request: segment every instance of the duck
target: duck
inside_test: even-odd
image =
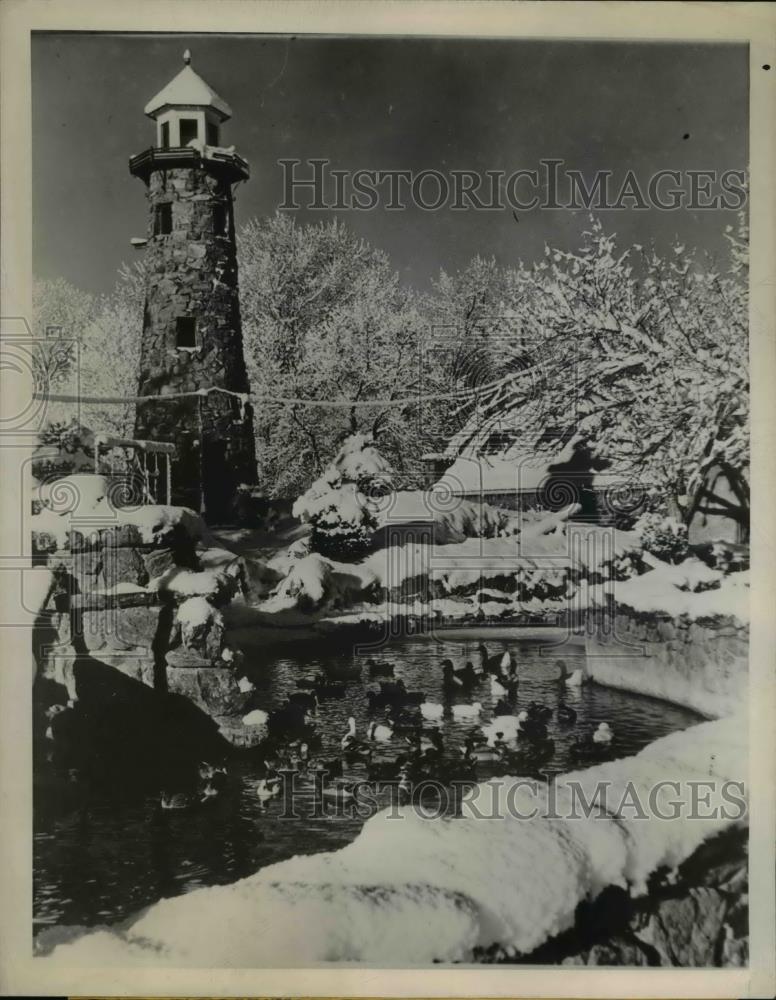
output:
[[[467,704],[452,705],[452,713],[455,718],[462,719],[474,719],[478,718],[482,710],[482,706],[480,702],[475,702],[469,705]]]
[[[407,690],[403,680],[399,679],[398,681],[392,682],[381,681],[379,691],[367,690],[367,699],[370,710],[388,705],[395,705],[399,707],[406,704],[419,704],[425,700],[425,695],[420,692],[411,692]]]
[[[492,746],[475,745],[467,741],[462,748],[462,756],[465,763],[474,764],[484,762],[494,762],[501,760],[501,754],[499,750]]]
[[[394,664],[384,661],[376,661],[373,659],[368,659],[366,663],[370,676],[374,677],[383,676],[393,677],[394,673]]]
[[[424,702],[419,705],[421,717],[427,721],[434,721],[441,720],[444,713],[444,706],[438,703]]]
[[[462,782],[468,782],[476,780],[476,761],[470,756],[464,752],[461,758],[457,760],[440,762],[436,773],[438,780],[445,784],[452,784]]]
[[[324,680],[316,684],[314,690],[315,696],[319,699],[337,698],[344,697],[346,691],[346,687],[344,683],[335,683]]]
[[[577,717],[577,712],[563,702],[560,702],[558,706],[556,714],[559,722],[568,725],[572,725],[576,723]]]
[[[218,787],[215,783],[207,782],[200,791],[200,802],[203,804],[212,800],[220,795],[222,789]]]
[[[287,700],[289,704],[297,706],[311,712],[315,712],[318,706],[318,699],[314,688],[311,692],[297,691],[293,692],[288,696]]]
[[[498,654],[490,655],[485,645],[481,642],[477,648],[482,668],[484,672],[496,673],[500,673],[500,666],[505,654]]]
[[[559,682],[569,688],[576,688],[581,687],[584,681],[584,674],[581,668],[576,670],[569,674],[565,661],[560,660],[556,662],[560,672],[558,679]]]
[[[454,678],[462,684],[467,686],[477,683],[481,675],[475,669],[472,663],[468,660],[463,667],[456,667],[449,658],[442,661],[443,672],[452,669]]]
[[[388,695],[383,692],[377,692],[369,689],[366,693],[368,709],[372,712],[379,708],[383,708],[395,704],[400,704],[396,696]]]
[[[499,662],[499,672],[505,676],[515,676],[517,669],[517,664],[515,659],[510,651],[506,651],[501,658]]]
[[[346,750],[358,743],[355,717],[351,716],[348,720],[348,730],[342,737],[340,741],[340,745],[343,750]]]
[[[540,740],[536,740],[522,746],[519,752],[505,751],[502,756],[505,763],[510,764],[518,763],[534,765],[545,762],[553,756],[555,749],[555,742],[550,738],[545,738]]]
[[[412,736],[405,737],[405,740],[415,753],[420,753],[425,754],[430,751],[441,754],[444,748],[442,733],[438,730],[433,730],[428,735],[421,732],[416,733]]]
[[[359,764],[368,760],[371,752],[371,745],[367,743],[356,742],[344,750],[343,755],[346,762],[351,765]]]
[[[527,713],[520,713],[520,716],[511,715],[497,716],[487,725],[482,727],[481,731],[485,738],[487,744],[492,747],[497,734],[501,733],[503,738],[509,741],[515,741],[521,729],[521,715],[527,717]]]
[[[309,720],[305,709],[299,704],[289,701],[283,706],[270,712],[267,719],[267,726],[268,732],[271,737],[283,738],[289,734],[296,733],[308,726]]]
[[[264,778],[259,780],[256,787],[256,793],[260,803],[263,806],[272,799],[277,797],[280,793],[281,787],[280,779],[274,778]]]
[[[241,693],[248,694],[254,691],[255,687],[251,681],[245,676],[241,676],[238,680],[238,688]]]
[[[517,694],[517,680],[498,679],[492,675],[490,683],[491,694],[496,697],[503,697],[511,699],[515,698]]]
[[[527,711],[529,719],[545,722],[552,718],[553,712],[551,708],[539,702],[533,701],[528,705]]]
[[[451,660],[446,660],[442,662],[443,678],[443,688],[447,691],[461,690],[464,686],[464,680],[456,674]]]
[[[335,681],[360,681],[362,669],[360,663],[356,663],[351,665],[336,664],[327,666],[328,672]]]
[[[330,785],[324,783],[321,788],[320,793],[323,797],[333,799],[340,802],[353,800],[355,797],[352,784],[341,784],[339,779]]]
[[[199,800],[196,795],[188,793],[181,792],[169,794],[167,791],[161,793],[160,801],[160,805],[163,810],[185,810],[194,808],[199,804]]]
[[[386,743],[392,740],[394,733],[393,727],[389,724],[382,724],[372,721],[369,725],[367,732],[367,741]]]
[[[343,771],[342,759],[337,758],[327,759],[316,758],[309,760],[308,767],[308,773],[315,775],[321,774],[325,774],[330,777],[342,777]]]
[[[423,717],[419,710],[410,712],[396,705],[388,705],[385,710],[385,715],[395,732],[403,730],[414,730],[421,726],[423,721]]]
[[[530,741],[540,741],[547,738],[547,727],[543,720],[530,717],[527,712],[521,712],[519,719],[519,735],[524,737]]]
[[[395,758],[395,759],[375,762],[370,759],[367,763],[367,779],[370,782],[385,781],[392,781],[397,780],[402,769],[406,766],[407,760],[405,756],[401,755]]]
[[[508,715],[512,714],[514,707],[507,698],[501,698],[495,703],[493,710],[494,717],[502,715]]]
[[[603,744],[607,744],[612,741],[614,734],[608,723],[602,722],[594,732],[592,738],[594,743]]]
[[[212,781],[217,775],[225,777],[227,772],[225,766],[217,766],[205,761],[201,761],[198,766],[198,772],[199,778],[203,781]]]
[[[484,672],[483,672],[482,667],[475,667],[472,661],[466,661],[466,662],[460,673],[471,678],[472,682],[478,682],[482,677]]]

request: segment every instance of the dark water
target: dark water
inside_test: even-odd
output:
[[[241,761],[230,764],[227,788],[217,800],[194,812],[160,810],[158,793],[119,788],[98,795],[82,787],[77,780],[47,786],[36,794],[34,842],[34,914],[36,931],[51,925],[90,925],[115,922],[160,899],[208,885],[229,883],[292,855],[337,849],[355,838],[368,813],[388,804],[394,792],[385,788],[371,804],[362,800],[358,811],[326,800],[325,815],[313,816],[312,796],[303,794],[297,807],[302,819],[281,818],[283,804],[277,799],[262,807],[255,790],[263,770],[258,762]],[[656,700],[592,685],[566,692],[566,701],[578,714],[577,724],[563,728],[553,719],[548,727],[555,744],[554,756],[541,767],[549,776],[582,767],[596,759],[572,754],[572,746],[605,720],[615,732],[616,757],[634,754],[656,738],[700,721],[693,712]],[[447,705],[441,724],[447,754],[457,758],[465,734],[491,720],[494,701],[488,678],[468,695],[444,700],[439,662],[449,656],[456,664],[475,659],[480,637],[472,634],[441,643],[426,636],[394,643],[376,657],[395,663],[395,679],[403,678],[408,689],[425,691],[427,700]],[[268,710],[281,704],[302,677],[320,670],[333,674],[343,663],[343,652],[321,641],[297,646],[245,666],[257,689],[258,703]],[[365,690],[376,687],[364,667],[361,682],[348,683],[344,699],[321,702],[315,723],[323,743],[316,756],[338,758],[349,715],[356,717],[359,736],[363,737],[370,718]],[[511,649],[521,665],[518,710],[534,700],[558,707],[555,656],[542,656],[538,643],[488,637],[492,653]],[[450,704],[480,701],[483,709],[479,721],[453,719]],[[378,748],[375,760],[393,758],[405,748],[399,738]],[[477,770],[478,780],[506,770],[483,762]],[[364,779],[363,765],[346,765],[345,778]],[[563,652],[570,671],[583,661]]]

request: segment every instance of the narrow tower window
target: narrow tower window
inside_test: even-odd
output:
[[[213,208],[213,227],[214,235],[224,237],[229,236],[228,226],[229,220],[228,207],[225,203],[221,202],[215,204]]]
[[[193,348],[197,346],[196,341],[196,321],[194,317],[186,316],[180,316],[176,318],[176,347],[181,348]]]
[[[170,126],[168,121],[161,124],[160,132],[161,146],[163,148],[169,148],[170,144]]]
[[[172,204],[168,202],[155,205],[154,222],[154,236],[171,234],[172,229]]]
[[[189,118],[181,118],[179,123],[180,133],[180,146],[187,146],[189,142],[198,138],[198,120]]]
[[[208,145],[217,146],[219,142],[219,133],[218,126],[212,122],[207,122],[206,129],[206,141]]]

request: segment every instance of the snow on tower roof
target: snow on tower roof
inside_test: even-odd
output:
[[[152,117],[165,107],[177,105],[211,107],[225,119],[230,118],[232,113],[231,107],[190,67],[191,54],[186,50],[184,57],[185,66],[157,95],[148,102],[144,109],[145,114]]]

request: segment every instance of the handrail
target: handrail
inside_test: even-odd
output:
[[[171,504],[172,486],[172,475],[171,462],[176,453],[176,445],[170,442],[161,442],[138,439],[127,439],[103,433],[94,436],[94,472],[99,475],[100,463],[100,449],[123,448],[132,450],[135,460],[139,465],[143,476],[145,503],[151,495],[151,484],[152,478],[156,488],[159,484],[158,460],[154,458],[154,472],[150,474],[146,454],[164,455],[164,480],[166,503]],[[138,457],[138,452],[142,457],[142,462]]]

